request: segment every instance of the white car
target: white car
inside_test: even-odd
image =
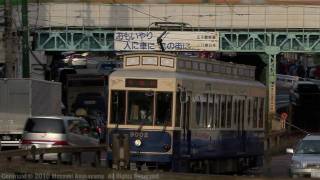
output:
[[[80,54],[73,54],[69,56],[68,56],[63,59],[64,63],[68,64],[69,66],[78,67],[82,67],[86,68],[87,66],[87,57]]]
[[[21,143],[20,146],[21,149],[31,149],[32,147],[39,148],[64,147],[67,146],[99,146],[99,138],[98,134],[95,130],[91,129],[87,121],[81,118],[68,116],[36,116],[28,118],[28,119],[25,125]],[[95,158],[95,152],[87,152],[82,154],[82,159],[86,162],[90,163],[90,159],[91,160]],[[58,155],[55,153],[44,154],[44,160],[49,161],[55,161],[58,159]],[[72,161],[71,154],[62,153],[62,161],[68,162]],[[28,155],[27,159],[32,159],[32,157]],[[39,159],[39,156],[36,156],[36,159]]]

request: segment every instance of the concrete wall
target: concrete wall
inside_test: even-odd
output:
[[[77,3],[80,2],[101,3],[132,3],[175,3],[173,4],[180,3],[186,4],[191,3],[204,3],[225,4],[288,4],[292,5],[295,4],[309,4],[311,5],[320,4],[319,0],[226,0],[176,0],[68,0],[68,2],[73,2]],[[65,0],[41,0],[42,3],[51,3],[49,2],[58,3],[63,3],[67,1]],[[11,1],[15,4],[21,4],[20,0],[13,0]],[[33,3],[37,2],[37,0],[29,0],[29,2]],[[0,4],[3,4],[3,0],[0,0]]]
[[[89,26],[113,28],[145,28],[154,22],[183,22],[188,23],[197,30],[197,28],[204,28],[217,29],[221,28],[226,29],[267,29],[290,28],[294,29],[301,28],[320,28],[320,6],[304,5],[235,5],[195,4],[111,4],[85,2],[81,3],[55,3],[29,4],[29,22],[31,27],[50,27],[83,26],[87,27]],[[21,22],[19,14],[16,10],[15,14],[17,25]]]

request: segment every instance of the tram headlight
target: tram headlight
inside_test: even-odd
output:
[[[169,151],[171,148],[169,144],[165,144],[163,147],[163,148],[165,151]]]
[[[134,143],[136,147],[140,147],[142,145],[142,141],[140,139],[136,139],[134,142]]]

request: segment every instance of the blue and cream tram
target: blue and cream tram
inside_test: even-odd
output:
[[[130,153],[130,162],[138,165],[166,167],[178,171],[192,170],[219,173],[235,171],[245,167],[255,166],[260,162],[263,155],[263,145],[266,89],[264,85],[254,80],[255,68],[251,66],[208,60],[180,57],[172,54],[159,52],[141,52],[123,54],[123,68],[115,71],[109,76],[108,129],[110,138],[115,133],[127,135]],[[113,158],[110,147],[108,154],[109,161]],[[112,139],[109,138],[109,146],[112,147]]]

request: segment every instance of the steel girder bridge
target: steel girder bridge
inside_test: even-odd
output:
[[[315,53],[320,52],[320,31],[313,30],[315,31],[297,31],[293,32],[287,31],[252,31],[254,32],[246,31],[220,31],[219,34],[220,41],[219,50],[221,52],[243,52],[258,53],[267,65],[267,75],[268,97],[269,118],[273,119],[276,110],[275,107],[276,60],[276,55],[282,52],[288,52]],[[105,30],[40,30],[35,32],[36,50],[45,51],[114,51],[114,32]]]

